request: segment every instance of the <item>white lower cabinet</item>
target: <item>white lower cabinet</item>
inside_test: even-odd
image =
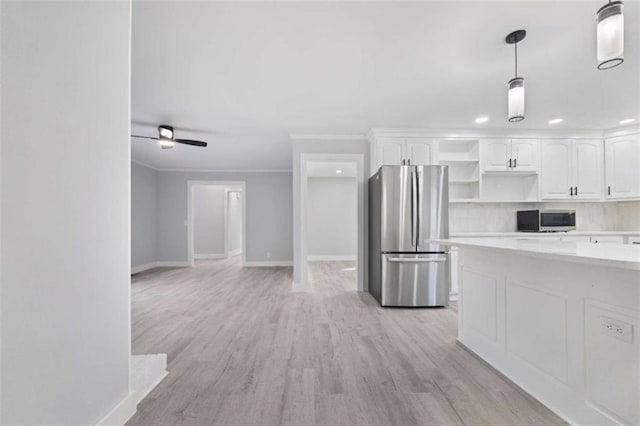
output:
[[[591,242],[594,243],[617,244],[624,244],[625,240],[626,239],[622,236],[617,236],[611,235],[613,236],[595,236],[591,237]]]

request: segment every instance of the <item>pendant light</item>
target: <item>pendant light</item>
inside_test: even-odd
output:
[[[615,67],[623,63],[624,59],[624,26],[623,1],[609,1],[609,3],[600,8],[597,13],[597,51],[598,69],[603,70]]]
[[[525,106],[525,97],[524,78],[518,77],[517,58],[517,44],[526,37],[526,30],[518,30],[508,34],[505,40],[509,44],[515,44],[515,77],[508,82],[508,122],[516,122],[524,120]]]

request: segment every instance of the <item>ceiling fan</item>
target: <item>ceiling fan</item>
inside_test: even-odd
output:
[[[163,149],[169,149],[173,148],[175,143],[177,143],[201,147],[207,147],[207,142],[200,141],[196,140],[184,139],[178,139],[174,138],[174,130],[172,126],[164,125],[160,125],[158,128],[158,137],[154,137],[137,135],[131,135],[131,137],[155,140],[159,142],[160,147]]]

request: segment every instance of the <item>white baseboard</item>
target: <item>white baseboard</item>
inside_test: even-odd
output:
[[[131,275],[145,271],[151,269],[158,267],[186,267],[190,266],[189,262],[183,261],[160,261],[156,262],[152,262],[145,264],[133,267],[131,267],[130,273]]]
[[[185,261],[158,261],[157,264],[158,267],[188,267],[190,266],[189,262]]]
[[[148,263],[136,266],[132,266],[130,270],[130,274],[132,275],[138,273],[157,267],[157,262],[150,262]]]
[[[194,254],[194,259],[198,260],[211,259],[220,259],[228,257],[224,253],[220,254],[213,253],[211,254]]]
[[[246,261],[244,264],[245,267],[268,267],[287,266],[291,266],[293,265],[293,261]]]
[[[236,256],[242,254],[243,251],[242,248],[237,248],[239,249],[231,250],[229,253],[229,257]]]
[[[153,354],[149,355],[131,355],[130,388],[130,393],[101,420],[96,424],[99,426],[122,426],[135,415],[139,403],[147,395],[166,377],[168,373],[166,369],[167,361],[167,354]]]
[[[357,261],[356,256],[341,256],[321,255],[316,255],[312,256],[307,256],[307,260],[310,261]]]
[[[122,426],[136,413],[138,402],[136,392],[130,392],[127,396],[110,411],[106,416],[96,423],[97,426]]]

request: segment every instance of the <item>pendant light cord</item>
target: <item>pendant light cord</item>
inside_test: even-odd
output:
[[[517,46],[518,42],[514,43],[515,47],[515,78],[519,77],[518,76],[518,59],[517,50]]]

